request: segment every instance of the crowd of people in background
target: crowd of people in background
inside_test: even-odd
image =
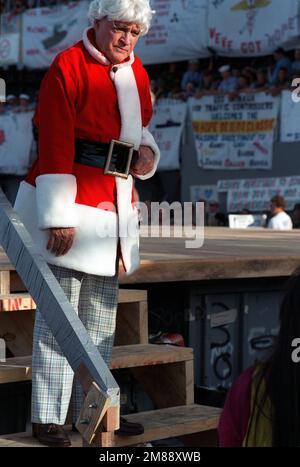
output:
[[[25,93],[22,93],[18,95],[10,94],[6,96],[6,101],[4,102],[0,102],[0,115],[4,115],[10,112],[16,113],[33,111],[35,107],[35,104],[31,99],[29,95]]]
[[[181,71],[179,63],[169,63],[162,72],[152,73],[151,86],[152,92],[156,100],[162,98],[172,98],[186,100],[190,97],[200,98],[207,95],[217,95],[228,94],[230,99],[234,99],[243,94],[248,94],[258,92],[265,92],[274,96],[279,95],[282,90],[288,89],[295,90],[292,87],[292,81],[296,78],[300,78],[300,48],[290,53],[286,53],[281,47],[274,52],[273,57],[265,57],[263,61],[254,58],[250,64],[245,65],[243,60],[234,59],[232,64],[228,63],[218,66],[218,57],[212,57],[207,64],[207,60],[190,60],[187,65],[185,71]]]

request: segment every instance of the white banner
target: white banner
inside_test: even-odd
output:
[[[155,104],[153,117],[151,121],[149,129],[153,135],[158,145],[161,152],[161,158],[158,166],[158,170],[175,170],[180,168],[179,156],[180,150],[180,142],[184,126],[187,108],[187,104],[183,102],[174,100],[162,99]]]
[[[257,93],[253,94],[242,95],[232,101],[226,96],[206,96],[200,99],[189,99],[191,115],[199,166],[205,169],[218,170],[228,170],[261,169],[268,170],[272,168],[272,162],[274,131],[276,127],[279,105],[279,98],[274,98],[264,93]]]
[[[33,142],[32,129],[32,122],[33,112],[28,112],[24,113],[10,113],[0,116],[0,174],[9,174],[22,175],[26,174],[31,164],[31,151]]]
[[[0,62],[1,66],[17,64],[19,60],[19,51],[20,33],[11,33],[5,34],[0,36]]]
[[[295,38],[299,35],[298,14],[299,2],[295,0],[213,0],[209,2],[208,19],[208,40],[209,46],[215,50],[219,55],[230,56],[255,56],[271,54],[277,47],[282,46]]]
[[[291,177],[269,178],[243,180],[227,181],[228,192],[227,201],[227,208],[228,212],[238,212],[244,209],[248,209],[253,212],[269,211],[271,198],[277,194],[283,195],[287,203],[287,210],[292,210],[295,203],[299,202],[300,198],[300,176],[293,176]],[[223,181],[219,181],[221,191],[225,191],[225,187]],[[234,186],[234,189],[230,189],[230,186]]]
[[[49,67],[55,56],[60,52],[71,46],[82,38],[83,30],[87,27],[88,23],[87,17],[88,5],[88,1],[82,1],[48,8],[36,8],[25,11],[23,15],[23,59],[24,65],[30,68],[42,68]]]
[[[152,0],[151,4],[151,8],[156,11],[153,19],[152,26],[148,34],[140,39],[135,51],[144,64],[149,64],[166,63],[174,61],[187,60],[194,58],[207,57],[209,54],[207,50],[207,0]]]
[[[299,124],[300,118],[300,102],[294,102],[290,91],[286,90],[281,93],[281,110],[280,133],[280,142],[296,142],[300,141],[300,128]]]

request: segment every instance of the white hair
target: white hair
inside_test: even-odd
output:
[[[142,35],[146,35],[150,27],[151,20],[154,12],[150,6],[149,0],[93,0],[89,7],[88,17],[91,24],[94,26],[96,20],[106,17],[110,20],[116,20],[133,23],[140,25]]]

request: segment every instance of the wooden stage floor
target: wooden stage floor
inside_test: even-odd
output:
[[[239,230],[224,228],[205,228],[204,245],[199,249],[186,249],[185,244],[186,238],[152,238],[141,236],[141,266],[134,274],[127,276],[120,267],[120,284],[130,284],[162,282],[177,282],[219,279],[233,279],[263,277],[273,277],[288,276],[300,263],[300,230],[285,232],[273,231],[264,229],[258,230],[251,229]],[[0,271],[10,270],[14,269],[5,254],[1,250],[0,255]]]

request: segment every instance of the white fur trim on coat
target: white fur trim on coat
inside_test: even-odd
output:
[[[142,133],[141,145],[150,147],[154,153],[154,166],[152,170],[146,174],[144,175],[135,175],[136,178],[143,180],[145,180],[152,177],[156,171],[160,158],[160,151],[155,141],[153,136],[148,129],[148,128],[144,127]]]
[[[38,227],[41,229],[46,229],[54,227],[60,228],[69,227],[76,227],[78,224],[78,217],[74,208],[77,189],[76,177],[71,174],[44,174],[46,175],[41,175],[36,178],[36,191],[37,205]]]
[[[138,212],[136,208],[132,206],[132,196],[133,180],[131,175],[129,175],[128,179],[123,179],[116,176],[117,200],[119,223],[119,236],[123,261],[128,275],[138,268],[140,262],[139,253],[139,223]]]
[[[45,260],[49,263],[90,274],[105,276],[114,276],[116,272],[116,260],[118,240],[118,218],[115,212],[107,211],[85,205],[75,204],[74,206],[78,220],[78,225],[75,230],[74,242],[69,252],[65,255],[57,257],[49,252],[46,247],[49,238],[49,234],[48,230],[39,230],[38,225],[36,199],[36,188],[26,182],[21,182],[14,208],[15,208]],[[132,265],[138,263],[138,258],[132,258],[132,264],[124,262],[126,270],[132,271]],[[138,254],[138,250],[135,247],[134,251]],[[109,235],[104,235],[105,231]]]
[[[116,67],[117,71],[110,73],[116,88],[121,119],[121,131],[119,139],[122,141],[134,144],[134,148],[138,150],[141,142],[142,134],[142,128],[141,109],[140,100],[135,77],[131,66]]]

